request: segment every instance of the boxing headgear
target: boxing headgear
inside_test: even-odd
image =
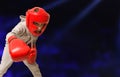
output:
[[[43,8],[37,7],[33,7],[35,8],[29,9],[26,13],[26,24],[28,29],[32,34],[32,35],[36,36],[40,36],[44,31],[45,30],[50,18],[50,16]],[[35,22],[40,23],[40,24],[44,24],[41,29],[41,30],[38,31],[39,27],[35,25],[34,21]]]

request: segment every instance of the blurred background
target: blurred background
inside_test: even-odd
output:
[[[39,6],[43,8],[48,12],[50,13],[51,17],[50,22],[46,30],[43,34],[44,35],[40,36],[37,42],[37,47],[38,51],[37,62],[38,63],[43,76],[44,77],[120,77],[120,23],[120,0],[0,0],[0,61],[2,55],[5,43],[5,38],[7,33],[11,31],[20,20],[19,15],[25,15],[26,10],[27,10],[35,6]],[[4,77],[33,77],[30,71],[29,70],[22,62],[17,62],[19,63],[13,63],[13,64],[8,70]]]

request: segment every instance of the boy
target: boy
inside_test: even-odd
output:
[[[9,32],[6,36],[6,42],[2,57],[1,63],[0,66],[0,77],[4,77],[3,76],[11,65],[12,65],[13,62],[16,62],[23,61],[24,63],[29,69],[32,73],[34,77],[42,77],[40,70],[37,63],[36,62],[36,56],[37,52],[36,47],[36,41],[40,35],[44,32],[49,22],[50,17],[49,13],[47,13],[43,8],[37,7],[35,7],[26,11],[26,16],[22,16],[22,14],[20,17],[21,21],[13,28],[11,32]]]

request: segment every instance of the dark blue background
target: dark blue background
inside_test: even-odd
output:
[[[37,62],[38,63],[42,73],[43,77],[120,77],[120,23],[120,1],[118,0],[1,0],[0,3],[0,60],[2,55],[5,42],[5,38],[7,33],[10,32],[13,27],[20,21],[19,16],[19,15],[23,14],[24,16],[26,10],[35,6],[39,6],[44,8],[44,9],[50,13],[51,17],[50,22],[46,30],[42,36],[40,36],[37,42],[37,47],[38,51]],[[31,73],[28,69],[22,62],[17,62],[19,63],[13,63],[13,64],[9,69],[5,75],[5,77],[32,77]]]

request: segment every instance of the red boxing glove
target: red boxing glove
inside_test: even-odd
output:
[[[21,61],[25,59],[26,59],[27,55],[28,56],[30,49],[30,48],[25,42],[20,39],[16,38],[18,37],[12,36],[8,38],[9,48],[10,53],[11,57],[13,60],[14,61],[16,62]]]
[[[27,59],[28,63],[32,64],[35,63],[36,59],[36,55],[37,51],[36,53],[36,48],[31,48],[31,50],[30,51]]]

